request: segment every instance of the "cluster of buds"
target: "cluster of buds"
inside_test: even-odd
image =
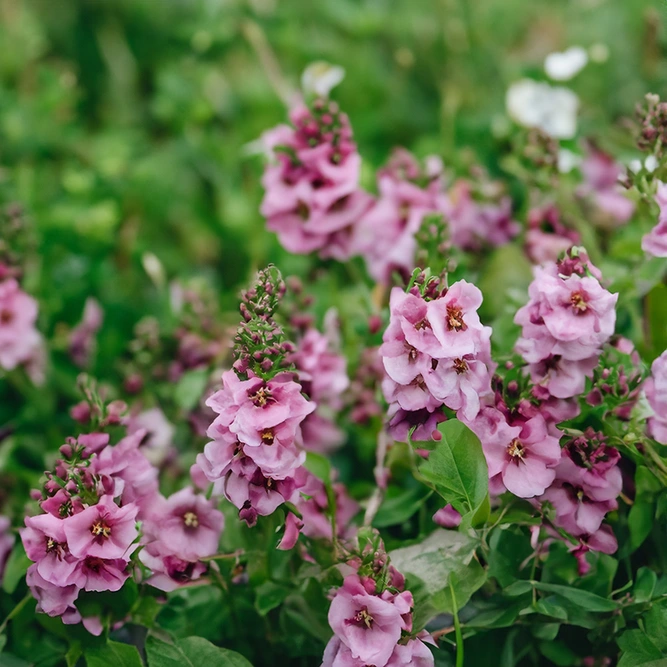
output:
[[[268,379],[281,370],[290,369],[290,364],[286,357],[295,351],[294,345],[285,339],[284,331],[274,318],[274,314],[287,289],[278,269],[271,265],[258,273],[256,282],[252,288],[242,294],[240,309],[243,320],[234,338],[234,369],[242,379],[247,379],[251,373],[258,377]]]
[[[638,104],[636,108],[636,116],[639,126],[637,133],[637,146],[643,151],[649,152],[659,158],[663,156],[664,147],[667,142],[667,103],[661,102],[658,95],[649,93],[645,97],[644,104]]]

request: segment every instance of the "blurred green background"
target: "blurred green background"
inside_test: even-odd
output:
[[[602,133],[622,153],[631,147],[615,124],[648,91],[662,92],[665,86],[665,3],[641,0],[0,0],[0,186],[5,201],[18,200],[26,207],[38,234],[41,264],[27,276],[26,287],[41,300],[42,318],[51,329],[57,321],[76,322],[88,293],[99,298],[115,326],[104,331],[109,348],[120,351],[135,320],[152,309],[154,294],[141,266],[143,253],[155,253],[169,276],[204,275],[220,293],[223,306],[233,306],[237,290],[257,267],[276,260],[286,271],[307,269],[316,260],[286,257],[258,214],[262,158],[245,148],[265,130],[285,119],[285,108],[271,84],[265,61],[280,69],[287,85],[296,89],[303,68],[316,59],[342,65],[348,74],[334,95],[349,113],[364,160],[365,185],[372,188],[373,172],[397,143],[422,154],[435,151],[454,167],[467,159],[466,146],[494,172],[508,122],[503,109],[506,86],[523,75],[542,77],[544,55],[571,45],[594,46],[598,57],[571,84],[582,99],[581,135]]]

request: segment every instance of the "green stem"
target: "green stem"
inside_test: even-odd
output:
[[[463,640],[459,618],[455,592],[450,578],[449,586],[452,598],[454,624],[455,628],[456,648],[456,667],[463,667],[464,663],[464,651]]]

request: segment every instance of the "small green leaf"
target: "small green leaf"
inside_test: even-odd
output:
[[[584,610],[594,612],[608,612],[615,611],[618,607],[618,603],[612,600],[602,597],[581,589],[560,585],[537,582],[532,582],[533,586],[539,590],[556,594],[560,596],[566,601],[578,606]]]
[[[638,501],[634,503],[629,512],[628,519],[628,525],[630,533],[630,549],[629,553],[631,553],[641,546],[652,530],[654,522],[655,508],[653,503]]]
[[[270,581],[266,581],[256,589],[255,607],[260,615],[264,616],[281,604],[289,594],[290,590],[286,587]]]
[[[560,667],[568,667],[579,664],[579,657],[569,649],[566,645],[561,642],[556,642],[551,640],[540,642],[539,647],[542,654],[549,660]]]
[[[304,467],[316,477],[327,484],[330,481],[331,467],[330,461],[325,457],[314,452],[307,452]]]
[[[197,404],[200,400],[206,387],[208,376],[208,372],[206,369],[190,370],[183,374],[176,385],[174,392],[174,399],[177,405],[183,410],[187,412],[191,411]]]
[[[416,488],[409,489],[392,495],[388,492],[378,512],[373,521],[373,526],[377,528],[384,528],[389,526],[402,524],[410,519],[423,505],[428,496],[434,492],[420,485]]]
[[[648,602],[652,597],[657,581],[657,575],[653,571],[646,567],[642,567],[637,572],[633,591],[635,602],[639,603]]]
[[[84,655],[86,660],[87,667],[121,667],[144,667],[136,646],[112,641],[108,641],[106,645],[87,648]]]
[[[448,502],[464,516],[464,526],[466,517],[470,525],[475,514],[486,502],[488,494],[488,472],[485,458],[479,440],[471,430],[459,421],[453,419],[440,424],[438,428],[442,437],[427,459],[419,465],[419,475],[437,491]]]

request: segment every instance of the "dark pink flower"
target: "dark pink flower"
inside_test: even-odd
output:
[[[44,579],[39,573],[35,563],[28,568],[26,575],[26,582],[37,601],[37,611],[45,613],[51,616],[61,616],[70,611],[75,610],[74,604],[79,594],[79,586],[72,584],[61,586],[52,583]]]
[[[389,660],[386,664],[386,667],[433,667],[434,663],[433,652],[425,645],[428,643],[435,646],[435,642],[431,636],[426,630],[422,630],[415,638],[409,640],[405,643],[401,643],[397,644]]]
[[[441,527],[450,529],[458,527],[461,523],[462,518],[460,513],[451,505],[446,505],[445,507],[440,509],[434,514],[432,518],[435,523]]]
[[[139,559],[145,566],[151,570],[151,574],[145,582],[163,591],[169,592],[198,579],[206,570],[206,565],[199,561],[184,560],[173,554],[168,544],[162,541],[156,541],[148,544],[140,552]]]

